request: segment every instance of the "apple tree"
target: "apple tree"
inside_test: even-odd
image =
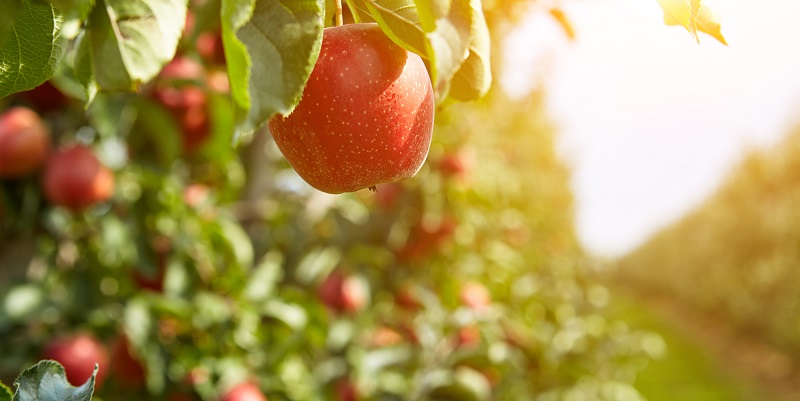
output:
[[[567,19],[542,1],[416,0],[279,1],[275,0],[7,0],[0,9],[0,381],[15,384],[21,400],[31,399],[29,388],[57,388],[65,394],[93,386],[95,399],[224,400],[475,400],[640,399],[632,385],[636,370],[654,353],[658,338],[607,317],[608,290],[594,282],[573,232],[569,173],[554,151],[554,131],[544,113],[540,93],[515,101],[490,84],[500,58],[497,44],[522,10],[539,9]],[[687,2],[686,28],[696,35],[702,15]],[[12,391],[0,386],[0,400]]]

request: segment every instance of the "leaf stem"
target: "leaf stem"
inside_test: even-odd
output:
[[[342,6],[341,0],[335,0],[335,26],[339,26],[343,25]]]

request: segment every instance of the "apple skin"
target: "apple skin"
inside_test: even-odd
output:
[[[106,348],[94,337],[88,334],[77,334],[70,337],[54,339],[45,348],[42,355],[42,359],[51,359],[57,361],[64,367],[68,381],[74,386],[79,386],[83,384],[91,377],[96,363],[100,365],[96,378],[95,385],[98,389],[104,381],[109,367],[109,357]]]
[[[234,387],[223,396],[219,401],[267,401],[267,399],[256,385],[249,382],[245,382]]]
[[[79,211],[97,203],[103,202],[109,199],[113,193],[114,185],[114,174],[98,160],[90,148],[78,145],[57,152],[50,157],[45,168],[43,183],[45,196],[53,204],[63,206],[75,211]]]
[[[17,178],[31,173],[36,170],[45,162],[50,146],[50,131],[44,124],[37,113],[25,107],[13,107],[0,115],[0,178]]]
[[[355,191],[382,183],[397,182],[413,177],[424,163],[430,147],[434,117],[434,97],[430,78],[420,57],[403,49],[386,37],[377,25],[371,24],[354,24],[325,28],[319,57],[305,87],[301,101],[288,116],[277,115],[270,120],[269,127],[277,145],[289,163],[302,178],[313,187],[321,191],[334,194]]]

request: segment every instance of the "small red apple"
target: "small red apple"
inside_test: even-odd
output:
[[[125,387],[132,388],[138,388],[143,386],[145,382],[145,372],[144,367],[138,358],[131,355],[129,342],[126,336],[120,335],[114,342],[111,349],[111,372],[117,382]]]
[[[480,343],[481,337],[480,328],[476,325],[469,325],[461,327],[458,331],[458,335],[457,342],[458,346],[463,347],[470,347],[478,345]]]
[[[50,202],[77,211],[97,203],[104,202],[111,197],[114,187],[114,174],[98,160],[90,148],[78,145],[58,151],[49,158],[45,169],[43,182],[45,195]]]
[[[395,330],[386,326],[378,326],[371,334],[366,344],[371,347],[388,347],[402,343],[404,340],[403,336]]]
[[[295,109],[287,116],[278,115],[270,120],[269,127],[277,145],[290,164],[303,179],[316,189],[330,193],[352,192],[382,183],[402,181],[415,175],[425,161],[430,146],[434,117],[434,98],[430,78],[421,57],[405,50],[390,40],[376,24],[350,24],[325,29],[320,53],[316,64],[305,86],[302,99]]]
[[[267,401],[267,399],[256,385],[250,382],[245,382],[234,387],[223,396],[219,401]]]
[[[491,296],[486,287],[479,283],[473,282],[468,282],[463,285],[460,292],[460,299],[463,304],[469,308],[475,310],[482,310],[488,307],[491,302]]]
[[[342,378],[336,382],[335,392],[336,394],[336,401],[358,401],[360,398],[356,387],[354,383],[348,378]]]
[[[29,174],[41,166],[45,160],[50,146],[50,131],[44,124],[37,113],[24,107],[14,107],[0,115],[0,178],[15,178]]]
[[[414,311],[422,308],[422,304],[417,297],[414,286],[410,283],[406,283],[396,290],[394,294],[395,303],[400,307],[407,310]]]
[[[188,57],[178,56],[163,68],[159,76],[159,81],[153,93],[153,97],[167,109],[177,122],[181,130],[183,145],[186,151],[191,152],[199,148],[211,133],[210,128],[209,112],[207,96],[204,90],[196,85],[200,81],[205,79],[205,70],[202,65]]]
[[[100,387],[104,381],[109,365],[109,358],[105,347],[94,337],[88,334],[79,334],[69,337],[56,339],[47,344],[42,355],[42,359],[51,359],[57,361],[64,367],[68,381],[74,386],[79,386],[85,383],[91,376],[94,370],[95,364],[99,364],[99,368],[95,383],[95,387]]]
[[[221,31],[207,31],[209,32],[204,32],[198,35],[196,41],[196,49],[198,53],[206,62],[210,64],[225,65],[226,60],[225,57],[223,43],[221,35]]]
[[[368,294],[364,283],[356,277],[352,276],[345,276],[341,271],[334,271],[323,281],[318,290],[319,295],[323,303],[331,309],[338,312],[356,312],[364,308],[367,302]]]
[[[425,259],[437,252],[441,251],[453,236],[457,227],[457,222],[453,217],[445,216],[437,224],[432,224],[422,221],[412,228],[407,241],[403,248],[399,249],[396,253],[397,259],[402,262],[417,262]]]
[[[57,88],[49,81],[47,81],[42,84],[34,88],[24,92],[19,93],[19,97],[39,112],[46,113],[57,110],[69,104],[69,99]]]

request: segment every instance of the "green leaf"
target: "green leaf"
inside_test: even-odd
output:
[[[52,77],[64,53],[64,40],[61,34],[62,17],[52,5],[28,0],[4,0],[0,6],[0,99],[10,94],[35,88]]]
[[[467,101],[479,98],[486,94],[491,86],[492,80],[490,53],[491,41],[488,27],[483,14],[480,0],[470,0],[472,11],[472,26],[469,39],[469,55],[454,76],[452,80],[449,97],[458,101]]]
[[[283,277],[283,273],[282,266],[283,258],[278,252],[271,252],[266,254],[258,264],[250,275],[245,290],[245,294],[247,298],[253,301],[259,301],[268,299],[272,294],[277,284]]]
[[[74,387],[67,381],[64,369],[59,363],[49,360],[45,360],[22,372],[15,382],[17,389],[12,401],[87,401],[91,400],[98,369],[96,365],[92,375],[82,386]]]
[[[49,0],[59,11],[64,17],[62,33],[66,39],[74,39],[80,31],[83,23],[88,17],[91,10],[95,3],[95,0]]]
[[[467,58],[470,38],[472,11],[469,0],[453,0],[448,15],[436,20],[436,29],[426,34],[427,39],[426,46],[430,64],[436,68],[431,68],[431,78],[437,91],[441,93],[441,87],[449,81]]]
[[[94,68],[92,62],[92,58],[89,41],[85,32],[81,32],[76,40],[76,47],[72,62],[76,80],[83,86],[87,105],[92,103],[99,90],[97,83],[94,78]]]
[[[108,90],[129,91],[137,89],[139,85],[149,81],[157,75],[165,64],[173,59],[182,31],[187,11],[186,0],[98,0],[89,17],[87,32],[95,80],[102,89]]]
[[[429,58],[426,44],[427,40],[413,0],[384,0],[379,2],[368,0],[353,0],[352,3],[359,12],[369,14],[389,38],[400,46],[425,58]]]
[[[318,56],[323,34],[325,4],[324,0],[282,1],[278,0],[258,1],[248,22],[235,30],[247,7],[240,5],[241,1],[236,2],[240,7],[230,10],[224,6],[234,0],[223,2],[223,41],[227,57],[229,52],[228,47],[234,47],[230,52],[239,59],[229,64],[228,71],[237,114],[236,140],[252,132],[277,113],[289,114],[299,102],[304,87]],[[242,60],[238,43],[230,36],[234,33],[246,48],[249,59]]]
[[[451,7],[453,0],[415,0],[415,2],[423,29],[427,32],[434,31],[436,27],[436,20],[447,16]]]
[[[13,394],[10,388],[4,384],[5,383],[0,382],[0,401],[12,401]]]
[[[254,255],[253,247],[250,238],[244,230],[239,224],[229,220],[221,220],[220,223],[221,232],[232,253],[240,267],[248,269],[252,266]]]
[[[251,74],[252,60],[244,43],[235,35],[247,22],[251,18],[255,5],[255,0],[222,0],[221,7],[221,31],[229,81],[234,107],[235,118],[240,122],[244,122],[251,107],[251,99],[248,88],[248,84]]]
[[[379,1],[359,0],[352,0],[348,2],[360,13],[369,14],[391,40],[406,49],[419,55],[425,59],[435,88],[440,94],[447,81],[451,79],[468,55],[471,24],[471,12],[468,0],[457,0],[450,3],[421,0],[383,0]],[[418,12],[417,4],[423,4],[425,11],[422,15]],[[434,20],[433,18],[446,11],[446,15]]]

